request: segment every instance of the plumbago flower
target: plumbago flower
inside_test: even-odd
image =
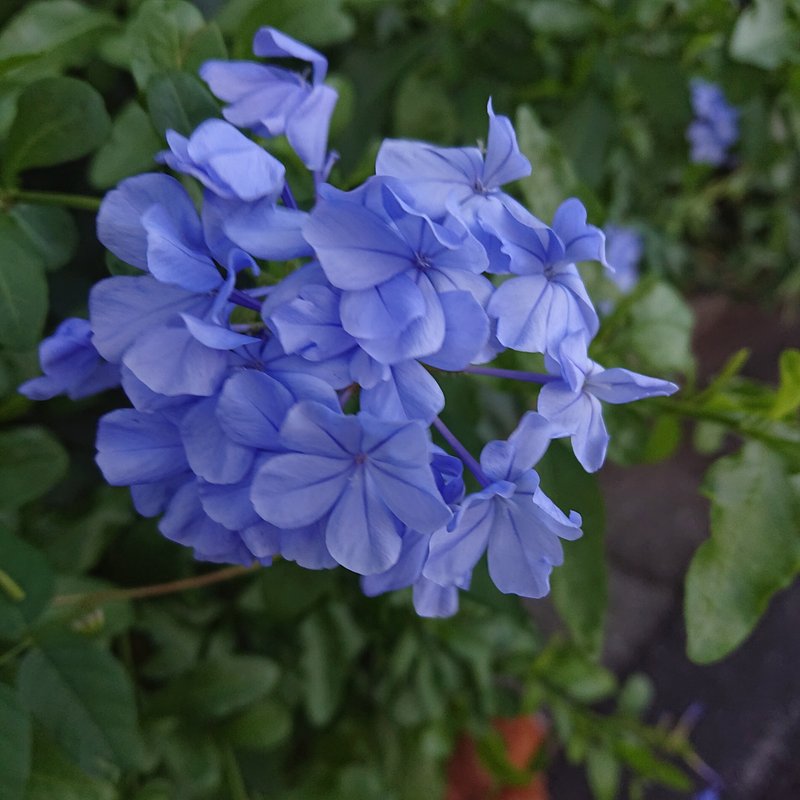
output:
[[[581,536],[579,514],[557,508],[541,489],[535,467],[553,439],[569,437],[579,462],[590,472],[602,466],[608,441],[601,402],[622,403],[676,391],[675,384],[592,362],[587,351],[600,323],[575,263],[592,259],[606,266],[604,234],[589,223],[579,199],[566,199],[549,225],[527,212],[502,186],[531,172],[508,118],[496,114],[489,102],[487,148],[438,148],[421,142],[389,140],[379,150],[374,177],[347,193],[325,183],[331,162],[326,133],[337,95],[324,82],[328,64],[322,55],[272,28],[263,28],[254,39],[256,56],[284,59],[278,64],[212,61],[200,73],[225,103],[224,119],[205,120],[188,138],[171,131],[158,162],[182,179],[161,171],[128,178],[105,197],[97,219],[98,238],[114,255],[142,273],[101,280],[90,292],[90,320],[68,320],[39,348],[44,374],[19,388],[34,400],[64,393],[75,399],[120,384],[130,403],[100,419],[96,460],[108,483],[130,487],[134,504],[142,515],[158,516],[161,534],[192,549],[197,559],[248,564],[283,557],[312,570],[342,566],[360,575],[368,596],[410,587],[418,614],[451,615],[483,555],[499,591],[535,598],[548,593],[550,571],[564,561],[561,542]],[[488,442],[477,461],[443,423],[447,400],[435,376],[441,371],[488,375],[540,385],[537,412],[528,412],[507,439]],[[310,208],[297,208],[283,165],[244,131],[268,138],[283,136],[312,174],[317,197]],[[487,363],[506,348],[544,355],[547,374],[514,372]],[[310,65],[309,76],[290,70],[286,58]]]

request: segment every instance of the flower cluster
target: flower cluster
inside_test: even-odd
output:
[[[553,438],[569,437],[580,464],[592,472],[602,465],[608,440],[600,405],[673,393],[675,384],[593,362],[587,349],[600,324],[575,262],[605,261],[603,232],[587,223],[585,209],[576,198],[563,202],[549,225],[537,219],[501,188],[532,169],[518,147],[512,123],[489,108],[487,147],[441,148],[415,141],[386,140],[378,152],[375,176],[348,192],[325,182],[334,159],[327,149],[327,129],[337,95],[324,82],[327,64],[320,54],[269,27],[255,35],[255,53],[279,63],[209,62],[200,73],[225,106],[223,118],[204,121],[188,138],[171,131],[159,160],[182,180],[161,171],[132,177],[107,195],[98,214],[98,237],[112,253],[142,273],[103,279],[90,293],[90,322],[70,321],[41,347],[44,376],[21,387],[32,398],[63,391],[76,396],[120,382],[133,407],[112,411],[99,421],[97,462],[109,484],[129,486],[138,512],[160,516],[160,532],[209,561],[268,564],[277,555],[311,569],[342,566],[360,575],[367,595],[411,586],[418,613],[433,616],[452,614],[478,560],[487,553],[490,575],[501,591],[531,597],[546,595],[552,567],[563,562],[561,540],[580,537],[580,516],[559,510],[541,490],[535,466]],[[441,371],[486,374],[540,385],[537,410],[526,413],[507,440],[488,442],[476,460],[439,419],[446,400],[435,376]],[[284,166],[242,129],[265,138],[284,136],[315,179],[316,201],[308,211],[297,207]],[[514,372],[486,365],[505,349],[543,354],[546,373]],[[473,474],[478,490],[466,493],[463,466]],[[302,75],[284,65],[298,62],[311,66]],[[449,452],[431,442],[431,426]],[[185,187],[194,182],[199,209]]]
[[[728,159],[728,151],[737,141],[739,136],[738,123],[739,111],[727,102],[722,90],[718,85],[695,77],[690,84],[692,107],[695,117],[687,129],[686,135],[691,147],[690,157],[693,162],[718,166],[725,164]]]

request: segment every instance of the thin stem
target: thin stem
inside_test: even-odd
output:
[[[281,194],[281,198],[285,206],[291,209],[296,210],[298,209],[298,205],[295,199],[290,187],[288,183],[284,183],[284,186]]]
[[[249,309],[257,311],[261,311],[261,302],[240,290],[233,290],[229,297],[230,301],[236,304]]]
[[[480,465],[477,461],[451,431],[446,426],[438,416],[433,420],[433,425],[473,474],[482,486],[488,486],[491,482],[482,471]]]
[[[558,376],[549,374],[529,372],[500,368],[476,366],[468,366],[462,371],[466,373],[483,375],[514,380],[524,382],[543,384],[553,381],[558,380]]]
[[[5,206],[19,202],[62,207],[95,212],[99,210],[102,199],[90,196],[55,192],[48,192],[8,189],[0,191],[0,205]]]
[[[77,604],[96,606],[113,601],[146,598],[176,593],[191,589],[199,588],[232,579],[256,570],[260,565],[256,563],[249,566],[238,565],[228,567],[206,574],[159,584],[123,589],[113,589],[81,594],[59,595],[53,599],[53,606],[63,606]]]
[[[0,667],[14,659],[18,655],[24,651],[33,644],[33,639],[30,637],[26,637],[20,641],[0,656]]]

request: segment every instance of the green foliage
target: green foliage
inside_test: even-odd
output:
[[[7,182],[13,182],[19,172],[32,167],[46,167],[77,159],[92,152],[103,143],[109,131],[110,121],[100,94],[86,83],[70,77],[51,77],[36,81],[23,90],[17,102],[17,112],[5,143],[3,176]]]
[[[79,639],[68,639],[44,643],[31,651],[21,660],[17,680],[20,696],[24,704],[42,727],[84,771],[97,777],[115,778],[119,769],[133,769],[142,765],[143,749],[135,724],[136,713],[131,682],[118,661],[105,651],[88,645]]]
[[[136,583],[178,580],[194,573],[186,555],[134,516],[126,493],[99,487],[91,460],[93,431],[103,400],[30,406],[14,389],[36,373],[35,344],[65,315],[84,312],[86,288],[106,272],[94,243],[91,188],[104,191],[126,177],[150,169],[170,127],[184,134],[221,109],[195,73],[203,60],[248,56],[255,29],[269,23],[327,52],[342,99],[331,129],[343,186],[372,172],[378,140],[390,134],[465,145],[486,139],[485,100],[513,119],[533,174],[510,189],[547,222],[562,199],[574,193],[588,206],[591,221],[632,224],[645,235],[647,277],[624,298],[596,268],[586,275],[594,296],[611,301],[592,355],[601,362],[678,378],[683,390],[676,398],[606,411],[614,461],[632,464],[665,459],[679,445],[685,418],[697,422],[694,438],[708,453],[741,439],[745,448],[712,466],[706,486],[712,501],[712,538],[698,550],[685,587],[689,655],[702,663],[722,657],[748,635],[773,594],[797,574],[800,358],[794,349],[782,354],[777,391],[739,376],[745,355],[739,353],[707,388],[694,387],[693,320],[683,290],[732,291],[769,301],[800,296],[800,219],[795,206],[800,157],[800,105],[793,45],[800,31],[795,4],[758,0],[740,12],[724,2],[443,2],[214,0],[209,22],[194,3],[176,0],[117,3],[41,0],[0,10],[0,519],[0,796],[15,800],[214,800],[221,797],[413,800],[444,795],[445,763],[463,730],[486,734],[491,717],[541,709],[553,721],[554,738],[572,762],[583,764],[597,800],[618,798],[627,772],[686,792],[691,751],[681,732],[643,724],[654,690],[643,675],[619,681],[598,663],[607,601],[603,504],[595,478],[582,472],[566,448],[554,447],[539,467],[544,487],[562,508],[582,513],[585,535],[564,545],[565,564],[553,573],[553,599],[571,640],[544,642],[516,600],[497,593],[480,564],[459,616],[447,622],[417,619],[406,594],[365,600],[351,576],[281,563],[227,585],[153,600],[108,602],[93,593]],[[694,74],[720,81],[741,113],[742,139],[731,167],[715,171],[687,163],[688,81]],[[521,412],[534,406],[535,390],[447,376],[447,422],[473,450],[482,439],[506,437]],[[521,778],[487,735],[485,751],[499,778]],[[59,201],[49,190],[87,195]],[[523,355],[512,366],[541,370]]]
[[[67,456],[61,444],[46,430],[38,427],[18,427],[0,433],[0,509],[16,508],[43,494],[62,478],[67,468],[68,462]]]
[[[598,657],[602,646],[607,597],[607,571],[603,543],[604,539],[605,519],[602,497],[595,477],[585,472],[565,447],[550,447],[545,457],[537,467],[544,490],[559,507],[577,510],[582,516],[583,537],[576,542],[564,543],[566,568],[555,571],[552,577],[552,596],[557,608],[567,625],[574,639],[588,654]]]
[[[686,610],[689,656],[695,660],[704,663],[718,660],[735,648],[750,632],[775,592],[789,584],[800,570],[800,540],[796,534],[800,525],[800,498],[781,457],[756,443],[749,443],[739,455],[726,457],[715,464],[708,476],[707,491],[712,501],[712,538],[701,545],[691,565],[686,581]]]
[[[24,796],[30,773],[31,725],[30,717],[15,691],[8,685],[0,682],[0,730],[4,731],[0,743],[0,793],[8,800],[22,800]]]

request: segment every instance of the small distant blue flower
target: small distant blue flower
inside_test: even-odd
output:
[[[120,370],[118,364],[109,363],[100,356],[92,341],[92,329],[87,319],[69,318],[60,324],[53,335],[42,341],[39,347],[39,359],[44,375],[27,381],[19,387],[19,392],[32,400],[46,400],[62,393],[74,400],[90,396],[99,392],[118,386],[120,382]]]
[[[330,121],[338,96],[335,90],[323,83],[327,70],[327,61],[321,54],[274,28],[264,27],[256,33],[253,45],[255,55],[268,58],[294,58],[311,64],[311,80],[287,68],[244,61],[208,61],[200,68],[200,73],[215,95],[230,104],[223,109],[224,117],[236,126],[253,129],[258,135],[269,137],[284,135],[305,165],[312,171],[323,171],[327,161],[327,140]]]
[[[540,392],[538,400],[538,412],[571,437],[574,454],[587,472],[597,471],[604,462],[609,438],[603,419],[600,401],[615,404],[626,403],[650,397],[669,396],[679,389],[674,383],[646,376],[620,368],[605,369],[589,358],[583,334],[577,333],[566,337],[559,350],[558,361],[548,358],[548,369],[560,376],[555,380],[545,383]]]
[[[729,149],[735,144],[739,137],[738,123],[739,111],[727,102],[721,88],[715,84],[695,77],[690,83],[692,107],[696,117],[689,126],[686,134],[691,146],[691,158],[693,162],[719,166],[727,162]]]
[[[606,257],[608,264],[614,269],[610,274],[611,279],[623,294],[629,293],[639,280],[639,263],[643,254],[643,242],[641,234],[632,228],[619,225],[608,224],[603,228],[606,239]]]

